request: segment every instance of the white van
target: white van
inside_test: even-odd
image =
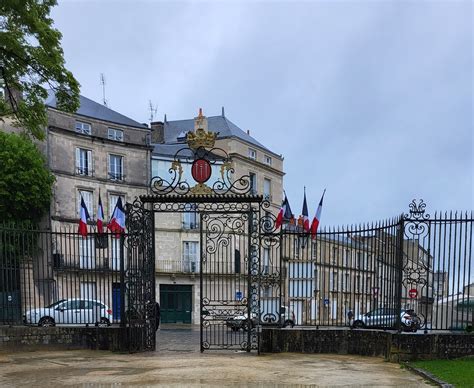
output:
[[[432,326],[434,329],[449,330],[461,330],[472,329],[474,325],[474,295],[468,297],[462,294],[457,294],[438,300],[434,307],[436,309],[436,313],[432,322]]]

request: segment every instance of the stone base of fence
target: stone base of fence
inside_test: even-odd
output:
[[[6,326],[0,326],[0,350],[12,350],[59,349],[88,349],[118,351],[128,351],[127,345],[123,342],[126,335],[126,328],[114,327],[103,328],[97,327],[51,327],[15,326],[10,327]]]
[[[289,329],[263,328],[260,343],[260,352],[265,353],[292,352],[303,353],[318,353],[349,354],[381,357],[393,362],[434,359],[446,359],[474,355],[474,334],[462,333],[439,333],[435,334],[407,333],[400,334],[386,331],[366,330],[332,329],[298,328]]]

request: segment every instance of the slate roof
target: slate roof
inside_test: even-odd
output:
[[[207,117],[208,123],[208,130],[211,132],[219,132],[218,138],[236,137],[249,143],[273,153],[273,152],[259,142],[237,126],[224,116],[213,116]],[[179,135],[185,132],[194,130],[194,119],[189,119],[185,120],[167,121],[164,123],[165,143],[176,143]]]
[[[80,106],[76,113],[76,114],[88,117],[123,125],[141,128],[149,128],[144,124],[140,123],[113,110],[81,95],[80,98]],[[45,102],[45,105],[53,108],[57,108],[55,95],[53,91],[49,89],[48,93],[48,97]]]

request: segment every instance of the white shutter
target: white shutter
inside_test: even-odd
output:
[[[81,170],[79,170],[81,166],[80,165],[80,148],[76,148],[76,168],[75,173],[77,173]]]
[[[93,174],[93,166],[92,151],[88,150],[87,152],[88,170],[88,175],[92,176]]]

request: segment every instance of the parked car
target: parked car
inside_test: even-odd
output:
[[[372,327],[389,328],[394,328],[397,323],[397,316],[396,309],[390,308],[378,308],[374,310],[357,316],[352,325],[353,328],[368,328]],[[421,326],[421,321],[414,310],[408,310],[402,309],[400,315],[402,330],[416,332]]]
[[[256,326],[258,323],[258,319],[257,315],[253,313],[250,321],[248,318],[248,313],[243,313],[245,314],[235,316],[230,318],[226,320],[226,325],[234,331],[237,331],[241,329],[245,331]],[[285,327],[289,326],[294,328],[295,322],[295,317],[294,312],[285,306],[282,306],[280,313],[280,318],[282,321],[282,326]]]
[[[54,326],[57,324],[92,324],[102,326],[109,326],[112,320],[112,310],[106,305],[100,301],[88,299],[62,299],[48,306],[27,311],[24,317],[24,324],[36,325],[45,327],[50,326]]]

